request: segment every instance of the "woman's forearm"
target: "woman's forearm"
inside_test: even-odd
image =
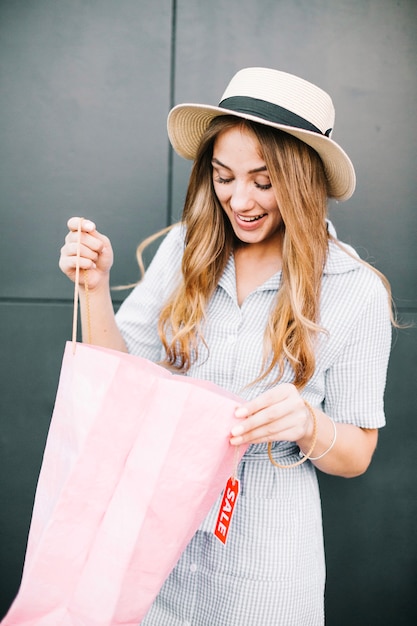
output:
[[[80,287],[79,295],[80,297],[80,308],[82,335],[83,341],[91,344],[125,352],[127,352],[126,345],[116,323],[109,285],[101,285],[92,290],[87,290],[83,287]]]
[[[324,412],[314,409],[317,422],[317,441],[311,453],[312,461],[318,469],[326,473],[348,478],[363,474],[369,466],[376,447],[378,436],[378,429],[364,429],[351,424],[335,423]],[[310,432],[297,442],[302,452],[306,453],[311,446],[313,427],[312,421]]]
[[[364,473],[369,465],[377,443],[378,431],[374,429],[363,429],[352,424],[334,423],[330,417],[318,409],[313,409],[303,399],[294,385],[285,383],[278,385],[236,408],[235,415],[243,420],[232,429],[231,444],[236,445],[282,441],[295,441],[303,454],[309,456],[316,467],[324,472],[345,477],[353,477]]]

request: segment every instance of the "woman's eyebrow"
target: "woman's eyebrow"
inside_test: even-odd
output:
[[[212,163],[229,170],[231,169],[226,165],[219,161],[217,158],[213,157],[212,159]]]
[[[252,174],[253,173],[263,172],[267,171],[267,169],[266,165],[264,165],[257,168],[253,169],[248,172],[248,173]]]
[[[266,164],[257,168],[253,169],[248,172],[250,174],[268,171],[267,170]],[[228,166],[219,161],[217,158],[213,157],[212,159],[212,163],[229,170],[231,171],[231,168]]]

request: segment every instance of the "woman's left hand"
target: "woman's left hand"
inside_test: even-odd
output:
[[[294,385],[285,383],[278,385],[255,398],[239,406],[235,412],[236,417],[242,418],[242,422],[232,429],[230,443],[234,445],[263,443],[275,441],[296,441],[313,434],[313,422],[310,413],[297,389]]]

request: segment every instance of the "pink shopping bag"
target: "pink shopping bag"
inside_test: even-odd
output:
[[[1,625],[8,626],[138,626],[179,557],[222,490],[237,461],[235,450],[228,441],[231,428],[236,422],[234,411],[239,399],[210,383],[172,374],[163,368],[144,359],[115,351],[77,343],[75,354],[69,341],[65,349],[56,400],[37,488],[21,586],[17,596]],[[238,452],[239,459],[244,452],[243,446]]]

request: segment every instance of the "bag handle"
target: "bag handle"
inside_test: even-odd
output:
[[[77,231],[77,246],[76,257],[75,280],[74,291],[73,314],[72,339],[72,349],[74,355],[76,350],[77,336],[78,313],[79,297],[79,288],[80,266],[81,242],[82,223],[84,218],[80,218]],[[85,269],[83,270],[84,278],[85,295],[87,316],[87,343],[91,344],[91,326],[89,300],[88,279],[88,271]]]

